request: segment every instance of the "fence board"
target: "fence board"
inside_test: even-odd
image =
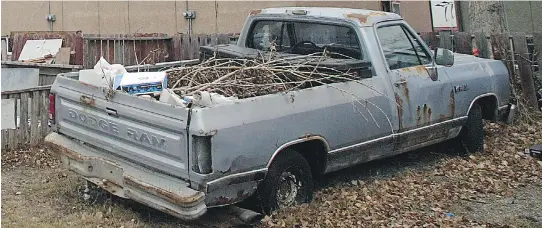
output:
[[[6,149],[7,149],[7,145],[8,145],[7,141],[8,135],[7,130],[1,130],[1,149],[2,151]]]
[[[451,31],[444,31],[439,33],[439,38],[440,42],[439,43],[439,47],[451,50],[453,51],[453,45],[452,35]]]
[[[43,141],[43,137],[49,132],[48,121],[48,117],[49,97],[49,90],[44,90],[40,92],[41,108],[42,106],[41,111],[43,111],[43,113],[41,113],[41,126],[40,131],[41,129],[41,134],[40,141]]]
[[[17,134],[21,144],[25,144],[30,138],[31,137],[29,131],[31,126],[28,125],[29,111],[29,99],[31,99],[30,94],[32,93],[22,93],[21,95],[20,93],[19,124],[18,123],[19,127]]]
[[[484,58],[488,58],[490,57],[490,53],[488,47],[488,43],[487,36],[483,33],[476,33],[475,36],[475,41],[478,48],[480,52],[480,56],[478,57]]]
[[[10,147],[14,147],[18,146],[17,123],[16,125],[16,129],[8,129],[8,138]],[[15,110],[14,115],[15,120],[17,120],[17,114],[21,112],[18,111],[19,106],[17,100],[21,99],[20,98],[20,94],[12,94],[8,97],[11,98],[15,99]]]
[[[3,150],[7,148],[8,142],[8,133],[7,129],[3,129],[2,131],[1,129],[1,149]],[[4,99],[8,99],[9,96],[7,95],[1,95],[1,98]]]
[[[40,107],[39,102],[40,104],[40,91],[33,91],[32,94],[31,111],[29,115],[30,117],[30,145],[33,146],[37,145],[39,141],[40,136],[38,133],[40,132],[38,128],[38,121],[40,118]]]

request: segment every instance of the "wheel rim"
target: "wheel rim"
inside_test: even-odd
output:
[[[279,208],[283,208],[289,206],[291,206],[295,204],[300,192],[301,187],[302,187],[301,183],[298,179],[291,171],[286,171],[281,174],[279,185],[277,191],[277,200]]]

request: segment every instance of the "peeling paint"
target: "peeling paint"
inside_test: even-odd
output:
[[[368,17],[369,16],[360,14],[352,13],[350,14],[344,15],[348,18],[353,19],[357,19],[361,24],[365,24],[367,21]]]
[[[403,128],[403,102],[399,95],[396,92],[395,94],[395,98],[398,105],[397,104],[398,120],[399,126],[399,130],[402,130]]]
[[[450,99],[449,103],[450,111],[450,118],[453,118],[455,114],[455,95],[454,90],[453,88],[450,92]]]

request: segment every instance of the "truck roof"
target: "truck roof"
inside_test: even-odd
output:
[[[402,19],[398,14],[381,11],[376,11],[364,9],[341,8],[327,7],[281,7],[279,8],[266,8],[259,10],[251,12],[251,15],[263,15],[267,14],[272,15],[305,15],[311,17],[320,17],[336,19],[343,19],[355,21],[359,22],[361,25],[368,26],[374,25],[376,23],[384,21]]]

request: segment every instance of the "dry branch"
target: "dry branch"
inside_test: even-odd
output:
[[[324,52],[307,55],[282,58],[277,58],[272,52],[268,55],[260,54],[259,58],[249,59],[220,59],[215,57],[202,61],[200,64],[170,69],[166,71],[169,83],[168,87],[181,96],[192,96],[204,91],[213,92],[228,97],[247,98],[277,93],[281,93],[324,85],[349,95],[353,98],[352,105],[358,104],[365,108],[371,119],[379,127],[373,112],[367,106],[373,106],[386,117],[391,128],[391,123],[386,113],[374,104],[362,98],[351,92],[337,87],[332,83],[345,82],[352,82],[363,86],[384,96],[395,103],[395,100],[361,81],[359,75],[323,66],[322,61],[330,58],[328,53],[325,49]],[[369,120],[362,111],[358,109],[359,113],[367,120]]]

